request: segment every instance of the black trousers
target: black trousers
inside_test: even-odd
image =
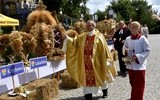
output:
[[[119,50],[118,53],[119,63],[120,71],[121,73],[125,73],[127,71],[126,66],[124,61],[122,61],[122,57],[124,57],[123,53],[122,55],[122,50]]]

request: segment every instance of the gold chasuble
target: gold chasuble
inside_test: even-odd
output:
[[[96,86],[101,86],[105,84],[105,80],[106,81],[112,82],[116,76],[117,74],[116,67],[115,69],[114,62],[112,67],[107,66],[107,61],[113,61],[111,54],[109,50],[105,39],[101,33],[97,30],[96,29],[92,36],[89,36],[87,32],[84,33],[79,35],[74,38],[68,38],[66,56],[66,63],[68,72],[72,78],[80,84],[80,85],[85,86],[91,87]]]

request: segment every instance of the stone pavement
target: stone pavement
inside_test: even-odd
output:
[[[149,35],[149,37],[148,39],[150,43],[151,48],[151,52],[150,55],[148,59],[148,64],[146,72],[146,86],[145,91],[144,100],[160,100],[160,62],[160,52],[159,54],[160,48],[160,35]],[[128,76],[124,78],[120,77],[122,76],[117,76],[117,77],[113,83],[109,84],[109,93],[107,98],[105,99],[103,99],[101,98],[102,94],[94,94],[93,96],[93,100],[126,100],[130,98],[130,87],[128,79]],[[68,90],[62,89],[59,90],[59,95],[53,100],[84,100],[82,88],[78,88],[76,89],[72,89]],[[119,68],[117,65],[117,69],[119,70]],[[118,66],[117,62],[116,63]]]

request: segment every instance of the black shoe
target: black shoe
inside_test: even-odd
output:
[[[102,89],[103,94],[102,98],[107,98],[108,94],[108,88],[103,90]]]
[[[125,72],[118,72],[118,76],[123,76],[121,77],[126,76],[127,73]]]
[[[85,96],[84,94],[85,100],[92,100],[92,94],[85,94]]]
[[[127,76],[126,73],[121,73],[123,74],[120,76],[125,77]]]

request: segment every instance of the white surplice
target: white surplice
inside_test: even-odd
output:
[[[127,37],[124,43],[123,48],[123,52],[125,52],[125,48],[129,49],[128,50],[128,56],[130,56],[130,57],[134,55],[136,56],[139,63],[138,65],[135,61],[130,62],[132,63],[131,64],[127,64],[127,69],[138,70],[145,70],[147,65],[146,66],[147,62],[147,58],[151,50],[149,44],[149,43],[146,37],[142,35],[139,39],[131,39],[131,36]]]

